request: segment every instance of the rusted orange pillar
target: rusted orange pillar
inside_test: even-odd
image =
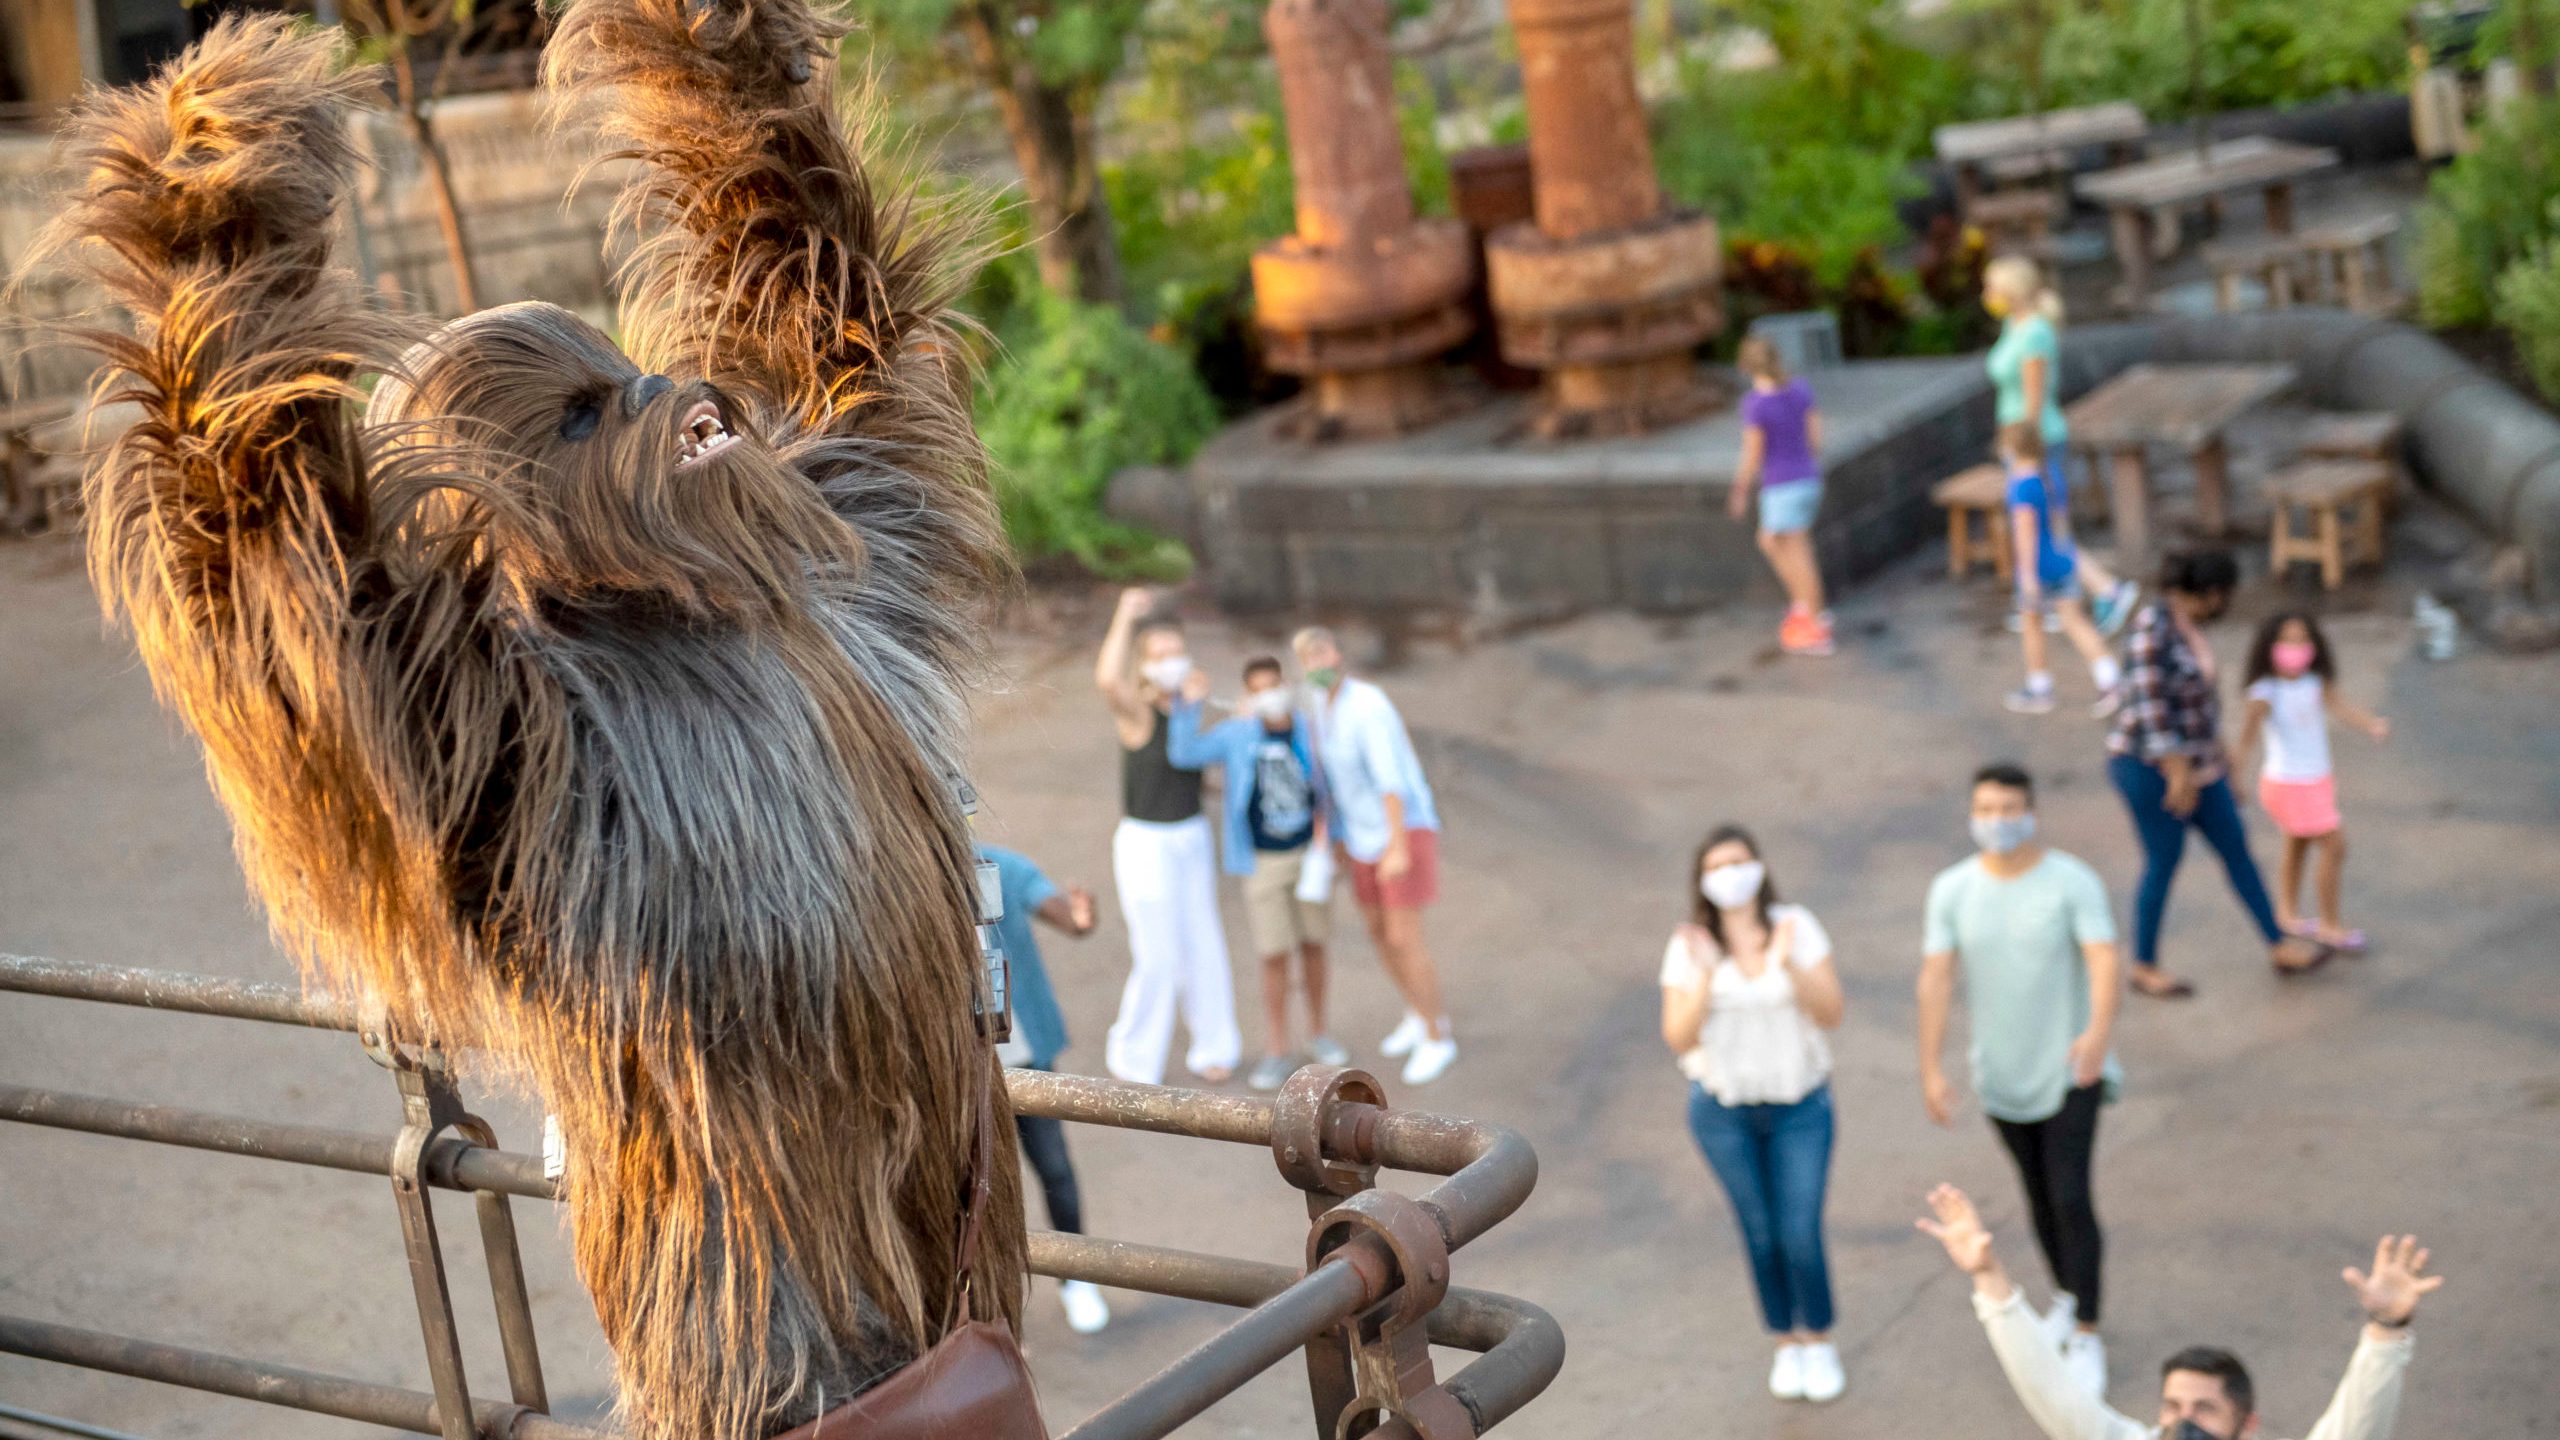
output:
[[[1272,0],[1263,22],[1281,82],[1294,185],[1297,232],[1266,244],[1251,260],[1257,319],[1271,368],[1308,377],[1311,396],[1297,429],[1319,439],[1391,433],[1425,422],[1445,411],[1444,394],[1430,361],[1466,337],[1473,323],[1466,304],[1475,259],[1463,224],[1452,220],[1416,220],[1398,126],[1384,0]]]
[[[1633,65],[1632,0],[1510,0],[1510,14],[1520,52],[1530,137],[1535,220],[1498,231],[1486,241],[1485,263],[1503,356],[1546,376],[1539,432],[1560,435],[1631,432],[1693,413],[1705,403],[1690,353],[1696,344],[1721,330],[1720,251],[1713,219],[1669,210],[1660,193]]]

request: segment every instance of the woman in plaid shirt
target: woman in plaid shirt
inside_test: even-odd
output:
[[[2267,943],[2271,962],[2281,976],[2307,972],[2329,958],[2326,949],[2281,931],[2246,837],[2228,779],[2229,761],[2222,743],[2215,657],[2201,627],[2223,613],[2238,575],[2228,552],[2206,551],[2172,556],[2163,567],[2161,598],[2139,612],[2129,629],[2124,658],[2124,700],[2108,733],[2109,777],[2126,804],[2146,856],[2135,907],[2133,989],[2158,998],[2192,996],[2193,985],[2160,969],[2156,959],[2160,926],[2190,826],[2200,832],[2222,860],[2230,885]]]

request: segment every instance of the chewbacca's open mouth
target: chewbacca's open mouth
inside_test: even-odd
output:
[[[725,425],[716,402],[707,400],[699,403],[686,413],[680,425],[677,469],[690,466],[735,443],[737,438]]]

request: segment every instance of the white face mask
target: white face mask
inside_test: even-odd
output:
[[[1711,868],[1702,875],[1700,885],[1702,895],[1720,909],[1736,909],[1752,903],[1761,892],[1765,879],[1765,866],[1756,859]]]
[[[1248,701],[1252,713],[1267,724],[1277,725],[1289,720],[1294,707],[1291,694],[1285,686],[1276,686],[1254,693]]]
[[[1147,662],[1141,668],[1142,676],[1158,690],[1167,694],[1176,693],[1193,668],[1193,661],[1186,655],[1174,655]]]

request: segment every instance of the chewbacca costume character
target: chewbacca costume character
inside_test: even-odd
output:
[[[964,234],[873,185],[835,108],[837,25],[798,0],[580,0],[551,41],[546,77],[638,165],[616,217],[632,242],[623,350],[557,306],[505,305],[423,335],[371,307],[329,247],[356,162],[346,125],[372,81],[343,70],[340,44],[277,19],[227,20],[148,85],[95,98],[67,132],[83,181],[54,249],[133,314],[134,333],[84,333],[106,362],[100,393],[143,412],[89,479],[93,574],[110,610],[130,626],[160,694],[200,737],[244,864],[285,945],[332,990],[381,996],[404,1033],[485,1049],[522,1070],[562,1128],[574,1255],[616,1355],[625,1420],[639,1440],[755,1440],[809,1421],[924,1351],[958,1310],[1011,1321],[1021,1301],[1023,1232],[1010,1126],[1001,1122],[978,1286],[955,1285],[955,1246],[980,1084],[994,1062],[972,1019],[983,989],[967,828],[956,797],[976,600],[1006,568],[966,407],[969,367],[944,308],[969,259]]]

